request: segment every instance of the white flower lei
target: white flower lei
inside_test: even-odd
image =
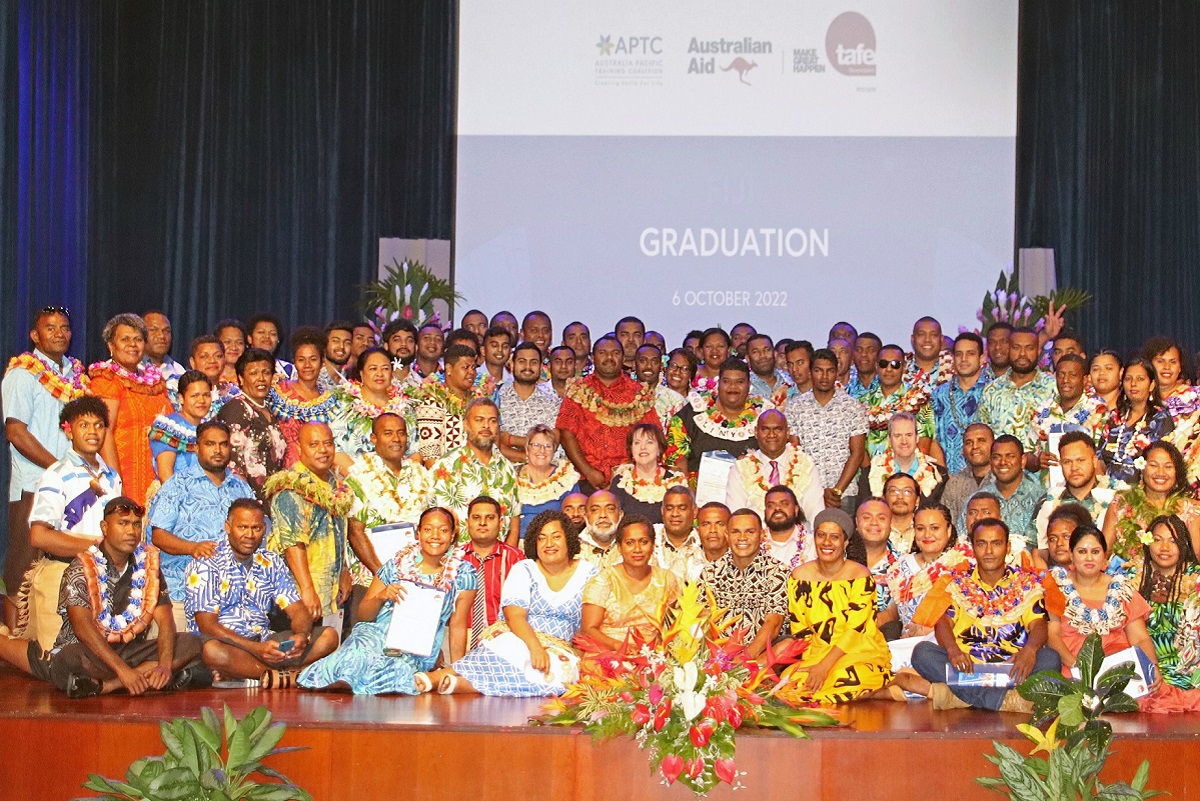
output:
[[[87,552],[93,561],[97,572],[100,611],[96,622],[106,635],[120,635],[141,618],[145,601],[144,592],[146,577],[147,550],[144,544],[139,544],[133,555],[134,564],[131,585],[130,598],[125,610],[119,615],[113,615],[110,610],[110,599],[107,578],[107,560],[101,548],[97,545],[92,545]]]
[[[535,483],[530,480],[524,467],[517,472],[517,484],[518,498],[522,504],[533,506],[562,498],[579,480],[580,476],[568,459],[556,466],[545,480]]]
[[[1117,576],[1110,579],[1103,605],[1097,610],[1084,602],[1072,578],[1065,568],[1056,566],[1051,568],[1050,572],[1066,599],[1064,617],[1082,634],[1096,633],[1104,636],[1115,630],[1123,628],[1127,622],[1124,607],[1133,594],[1132,584],[1125,576]]]
[[[668,489],[673,486],[685,484],[686,479],[683,475],[674,473],[668,474],[665,468],[660,466],[655,469],[662,472],[661,478],[656,476],[656,481],[647,482],[637,478],[634,465],[627,463],[614,468],[613,477],[617,479],[619,487],[636,500],[646,503],[661,503]]]

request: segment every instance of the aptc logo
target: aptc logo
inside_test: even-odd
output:
[[[869,21],[862,14],[855,12],[845,12],[836,17],[831,23],[826,34],[826,51],[829,61],[834,68],[843,74],[856,77],[876,75],[876,42],[875,33]]]
[[[615,39],[610,35],[601,35],[595,46],[598,51],[598,57],[623,56],[639,56],[662,55],[662,36],[620,36]]]

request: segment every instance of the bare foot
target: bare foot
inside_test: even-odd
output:
[[[896,673],[893,685],[898,687],[908,692],[920,695],[927,697],[931,697],[931,684],[917,673],[908,669],[904,669]]]

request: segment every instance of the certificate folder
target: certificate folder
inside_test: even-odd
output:
[[[391,619],[385,641],[385,653],[392,655],[403,653],[429,658],[433,653],[446,592],[430,586],[408,581],[400,581],[405,590],[405,597],[394,604]]]

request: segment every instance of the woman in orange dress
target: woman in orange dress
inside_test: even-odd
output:
[[[110,360],[93,364],[89,368],[92,392],[103,400],[108,408],[111,424],[100,454],[107,464],[116,468],[122,480],[124,495],[145,506],[147,490],[155,476],[149,441],[150,426],[158,415],[170,415],[173,410],[168,400],[165,383],[157,367],[148,362],[142,363],[147,327],[138,315],[126,313],[117,315],[106,324],[103,335],[111,356]]]

